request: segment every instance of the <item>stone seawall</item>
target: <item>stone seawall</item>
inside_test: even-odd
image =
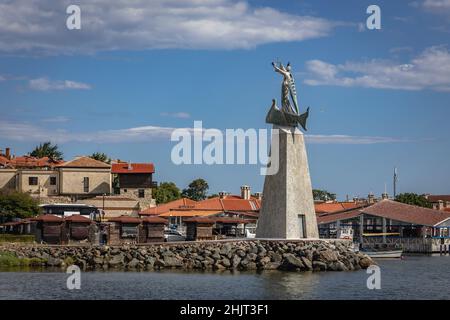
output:
[[[5,245],[0,247],[0,251],[13,252],[18,258],[38,258],[44,266],[63,267],[73,264],[80,266],[84,270],[107,270],[111,269],[134,270],[154,270],[166,268],[213,270],[269,270],[304,271],[347,271],[364,269],[375,262],[365,254],[352,252],[349,241],[299,240],[292,241],[286,240],[237,240],[235,241],[216,241],[114,246],[55,246],[33,245]]]

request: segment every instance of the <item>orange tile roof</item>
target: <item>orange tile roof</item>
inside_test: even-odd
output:
[[[159,215],[167,212],[171,210],[172,209],[180,209],[188,207],[194,208],[194,204],[197,202],[187,198],[182,198],[177,200],[176,200],[163,204],[143,210],[138,214],[141,215]]]
[[[58,167],[79,168],[108,168],[112,167],[108,164],[91,158],[83,156],[84,157],[78,157],[72,160],[59,165],[58,166]]]
[[[350,202],[332,202],[330,203],[315,203],[315,212],[318,213],[330,213],[350,209],[361,207],[365,206],[364,205],[360,203]]]
[[[123,173],[136,174],[142,173],[146,173],[150,174],[155,172],[154,164],[152,163],[113,163],[111,172],[115,174]]]
[[[162,214],[159,215],[159,217],[168,217],[172,216],[181,217],[189,217],[204,216],[208,216],[217,214],[222,212],[224,211],[204,210],[200,210],[195,209],[191,210],[171,210]]]

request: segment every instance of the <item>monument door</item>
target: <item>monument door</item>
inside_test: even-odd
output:
[[[299,232],[300,238],[306,238],[305,221],[305,215],[303,214],[299,214],[298,217],[299,226],[300,230]]]

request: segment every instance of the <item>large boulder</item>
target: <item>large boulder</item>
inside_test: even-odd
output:
[[[359,265],[362,269],[366,269],[371,265],[375,264],[375,263],[370,257],[366,256],[361,259],[360,258]]]
[[[301,259],[297,257],[293,254],[287,253],[289,254],[285,254],[280,266],[280,269],[287,270],[294,270],[301,269],[305,267]]]
[[[123,253],[119,253],[111,257],[108,262],[109,266],[116,267],[122,265],[124,262],[125,257]]]

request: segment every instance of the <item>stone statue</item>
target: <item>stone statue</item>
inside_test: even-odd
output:
[[[291,72],[291,67],[289,62],[286,67],[280,62],[278,66],[273,62],[272,62],[275,72],[279,73],[283,76],[283,80],[281,90],[281,98],[282,104],[281,108],[277,107],[275,98],[272,101],[272,105],[266,118],[267,123],[283,126],[295,127],[299,125],[306,131],[306,123],[309,113],[309,107],[305,113],[300,114],[299,109],[295,84],[294,78]]]

